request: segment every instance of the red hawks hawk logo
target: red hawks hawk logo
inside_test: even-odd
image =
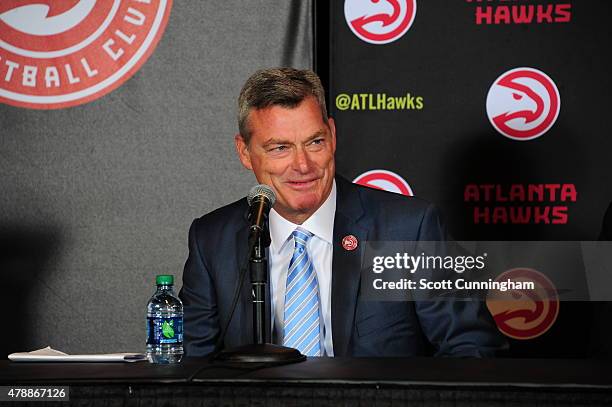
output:
[[[152,53],[166,26],[173,0],[0,0],[0,101],[15,106],[42,109],[54,109],[77,105],[96,99],[118,87],[133,75]]]
[[[497,290],[490,290],[486,300],[487,306],[493,317],[499,330],[507,336],[515,339],[524,340],[535,338],[542,335],[550,329],[556,321],[559,311],[559,297],[555,286],[546,276],[535,270],[527,268],[516,268],[504,272],[495,279],[497,281],[534,282],[535,290],[509,290],[505,292]]]
[[[387,44],[400,38],[409,30],[413,23],[416,13],[416,0],[346,0],[344,10],[347,23],[355,35],[364,41],[374,44]]]
[[[414,196],[413,192],[409,184],[399,175],[393,172],[385,170],[379,169],[368,171],[356,177],[353,181],[353,183],[368,187],[387,191],[409,196]]]
[[[557,87],[551,78],[544,73],[536,69],[523,67],[508,71],[495,80],[488,93],[486,104],[487,115],[494,128],[503,135],[514,140],[523,141],[532,140],[545,134],[554,124],[559,114],[560,108],[560,97]]]

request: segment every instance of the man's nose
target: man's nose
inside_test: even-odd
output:
[[[295,170],[301,173],[309,173],[311,165],[310,160],[306,151],[302,148],[297,148],[294,156],[293,165]]]

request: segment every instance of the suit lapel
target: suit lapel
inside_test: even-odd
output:
[[[341,178],[336,177],[337,193],[336,212],[334,221],[333,244],[331,312],[334,356],[346,356],[349,343],[353,332],[355,311],[360,283],[360,277],[361,261],[365,243],[368,236],[368,230],[358,223],[364,212],[358,192],[349,182]],[[342,242],[345,237],[350,235],[354,236],[358,242],[358,248],[351,251],[344,248]]]

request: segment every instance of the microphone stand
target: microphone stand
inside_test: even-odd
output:
[[[267,243],[265,247],[269,247],[269,233],[259,233],[249,260],[250,273],[252,285],[253,303],[253,332],[255,344],[265,344],[267,335],[265,313],[266,285],[268,278],[267,274],[268,266],[264,248],[264,241]]]
[[[268,227],[254,229],[253,240],[249,238],[249,246],[253,248],[249,254],[249,266],[252,286],[253,304],[253,344],[246,345],[222,351],[216,355],[215,360],[236,363],[260,363],[266,365],[279,365],[300,362],[306,360],[306,356],[302,355],[298,350],[293,348],[267,343],[266,314],[266,308],[268,273],[268,266],[265,249],[271,244]]]

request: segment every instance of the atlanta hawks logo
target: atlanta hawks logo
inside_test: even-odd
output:
[[[400,38],[409,30],[413,23],[416,13],[416,0],[346,0],[344,10],[347,23],[355,35],[364,41],[374,44],[387,44]]]
[[[518,282],[534,282],[535,290],[511,290],[504,292],[496,290],[490,291],[487,297],[487,306],[493,317],[499,330],[506,335],[512,338],[522,340],[530,339],[540,336],[549,330],[557,319],[559,308],[559,298],[555,287],[551,281],[541,273],[535,270],[526,268],[517,268],[506,271],[497,277],[495,281],[505,281],[509,279]]]
[[[413,192],[409,184],[399,175],[393,172],[385,170],[378,169],[365,172],[354,179],[353,182],[360,185],[405,195],[408,196],[413,196]]]
[[[1,0],[0,5],[0,101],[15,106],[42,109],[54,109],[77,105],[99,98],[121,85],[137,71],[152,53],[166,26],[173,0]]]
[[[514,140],[523,141],[532,140],[545,134],[554,124],[559,114],[560,108],[560,97],[557,87],[551,78],[544,73],[536,69],[523,67],[508,71],[495,80],[488,93],[486,104],[487,113],[490,121],[494,128],[503,135]]]

